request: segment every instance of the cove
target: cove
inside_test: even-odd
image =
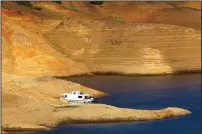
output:
[[[89,76],[66,78],[65,79],[78,83],[85,86],[109,93],[111,95],[102,98],[97,102],[125,108],[146,109],[159,109],[167,107],[178,107],[190,110],[192,114],[187,116],[170,119],[155,121],[139,122],[117,123],[75,124],[71,124],[59,126],[51,131],[36,132],[35,134],[78,134],[82,133],[93,134],[101,134],[112,133],[121,134],[125,133],[130,134],[163,134],[161,133],[168,134],[201,134],[201,74],[186,74],[182,75],[156,76],[133,77],[121,76]]]

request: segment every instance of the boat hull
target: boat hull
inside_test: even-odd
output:
[[[59,99],[67,102],[76,103],[90,103],[95,102],[94,98],[93,100],[88,99],[90,100],[74,100],[61,98]]]

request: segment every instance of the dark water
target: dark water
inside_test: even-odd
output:
[[[180,117],[172,119],[167,119],[158,121],[123,123],[116,123],[94,124],[76,124],[61,126],[54,130],[47,132],[40,132],[40,134],[81,134],[79,133],[88,134],[108,134],[106,133],[114,134],[112,133],[121,134],[201,134],[201,74],[190,74],[188,75],[165,76],[143,77],[137,77],[115,76],[95,76],[87,77],[69,78],[69,80],[79,83],[86,86],[106,92],[110,94],[110,96],[100,99],[99,102],[119,107],[127,108],[146,109],[159,109],[167,107],[178,107],[188,109],[193,113],[187,116]]]

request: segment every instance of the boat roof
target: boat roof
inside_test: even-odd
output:
[[[79,91],[72,91],[72,93],[63,93],[63,95],[73,94],[78,95],[91,96],[88,94],[84,94],[83,92]]]
[[[83,92],[79,91],[72,91],[72,94],[85,94]]]
[[[78,93],[83,93],[80,91],[72,91],[73,94],[73,92]]]

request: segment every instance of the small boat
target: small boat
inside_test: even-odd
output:
[[[88,94],[84,94],[83,92],[77,91],[72,91],[72,93],[63,93],[60,98],[60,100],[62,100],[67,102],[71,102],[86,103],[91,103],[95,101],[93,97]]]

